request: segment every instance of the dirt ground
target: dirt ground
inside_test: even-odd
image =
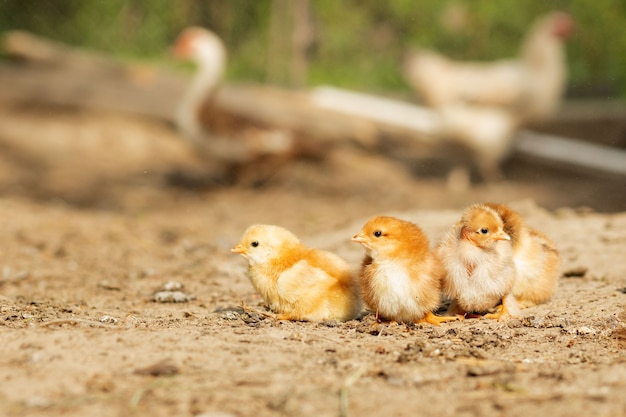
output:
[[[110,114],[1,106],[0,111],[0,385],[0,415],[11,416],[330,416],[617,416],[626,415],[626,198],[623,178],[599,177],[513,158],[505,166],[506,181],[452,192],[441,176],[424,174],[416,167],[348,145],[330,149],[324,161],[301,160],[279,170],[261,187],[194,184],[174,185],[210,170],[167,125]],[[349,240],[370,215],[389,214],[419,223],[434,244],[459,217],[463,206],[484,200],[507,202],[525,216],[528,223],[552,236],[562,255],[562,274],[558,291],[550,303],[523,311],[522,317],[500,322],[474,319],[437,326],[373,326],[372,314],[346,323],[308,323],[276,321],[266,310],[247,279],[245,260],[229,251],[247,226],[253,223],[273,223],[289,228],[309,245],[334,251],[358,268],[363,249]],[[156,292],[166,288],[182,292],[179,303],[154,301]]]

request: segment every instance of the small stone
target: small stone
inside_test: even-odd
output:
[[[325,321],[322,321],[318,323],[318,326],[323,327],[331,327],[329,328],[337,327],[341,326],[341,323],[339,321],[335,320],[329,320]]]
[[[493,375],[501,373],[508,373],[514,371],[514,365],[509,363],[494,361],[485,360],[473,365],[468,366],[466,372],[467,376],[474,377]]]
[[[166,291],[178,291],[182,290],[183,286],[183,284],[179,282],[175,281],[168,281],[163,285],[162,289]]]
[[[586,326],[583,326],[576,329],[576,333],[579,335],[595,335],[596,333],[596,331]]]
[[[223,319],[230,320],[237,320],[240,318],[240,314],[238,312],[234,311],[224,311],[221,316]]]
[[[519,328],[523,327],[523,324],[522,320],[514,318],[513,318],[506,320],[506,324],[508,328]]]
[[[162,303],[169,303],[167,302],[179,303],[188,302],[196,298],[191,296],[190,296],[180,291],[159,291],[154,294],[154,301]]]
[[[121,287],[118,283],[114,283],[108,280],[103,280],[99,282],[98,282],[97,286],[100,288],[111,291],[120,291]]]
[[[163,360],[147,367],[135,370],[134,374],[149,376],[169,376],[178,374],[179,370],[177,366],[172,363],[168,360]]]
[[[556,327],[564,328],[569,325],[569,321],[564,317],[557,317],[555,321]]]
[[[253,312],[247,312],[247,313],[240,316],[241,320],[249,326],[252,327],[259,327],[260,325],[261,316],[257,313]]]
[[[103,315],[103,316],[99,318],[99,321],[103,323],[112,324],[117,324],[119,320],[119,319],[116,318],[108,315]]]
[[[585,276],[588,271],[588,268],[584,266],[578,266],[569,269],[563,272],[563,276],[569,278],[571,277],[576,278],[581,278]]]

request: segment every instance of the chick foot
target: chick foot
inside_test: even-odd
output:
[[[517,316],[519,312],[519,307],[515,298],[510,295],[504,297],[501,304],[496,307],[496,312],[483,315],[483,318],[492,319],[496,319],[499,321],[513,316]]]
[[[421,319],[417,321],[418,324],[427,323],[438,326],[442,323],[446,322],[459,320],[459,318],[455,316],[437,316],[431,312],[429,312]]]

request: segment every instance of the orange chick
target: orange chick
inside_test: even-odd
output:
[[[518,307],[513,294],[516,275],[511,238],[505,229],[505,224],[497,211],[487,205],[475,204],[466,209],[461,219],[441,241],[436,250],[441,259],[446,272],[443,282],[443,293],[452,300],[448,313],[462,315],[485,312],[497,306],[497,313],[485,314],[484,317],[501,319],[508,315],[517,315]]]
[[[415,224],[392,217],[379,216],[371,218],[351,240],[365,247],[366,254],[363,260],[359,283],[364,303],[378,315],[388,320],[399,322],[426,322],[437,325],[442,322],[457,319],[450,317],[437,317],[432,312],[439,307],[441,300],[440,286],[443,270],[439,260],[429,247],[429,241],[421,229]]]
[[[553,242],[544,234],[530,227],[526,226],[521,215],[503,204],[487,203],[486,205],[497,211],[504,223],[504,230],[510,236],[513,249],[513,259],[516,271],[516,278],[513,290],[513,294],[521,308],[534,306],[548,301],[555,292],[558,282],[560,267],[560,256]]]
[[[282,227],[271,225],[253,225],[248,228],[238,244],[232,248],[232,252],[242,254],[249,262],[249,277],[252,284],[272,310],[278,314],[277,318],[281,320],[313,321],[330,320],[346,321],[354,318],[361,312],[361,303],[353,275],[348,264],[342,259],[330,252],[306,247],[295,235]]]

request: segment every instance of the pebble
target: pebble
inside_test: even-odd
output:
[[[119,319],[116,318],[109,315],[103,315],[103,316],[99,318],[99,321],[103,323],[112,324],[117,324],[119,320]]]
[[[181,291],[183,288],[183,284],[179,282],[175,281],[168,281],[163,285],[161,290],[155,292],[153,297],[154,301],[162,303],[181,303],[188,302],[196,298]]]
[[[154,301],[162,303],[169,303],[167,302],[179,303],[188,302],[196,298],[188,295],[181,291],[159,291],[154,294]]]

